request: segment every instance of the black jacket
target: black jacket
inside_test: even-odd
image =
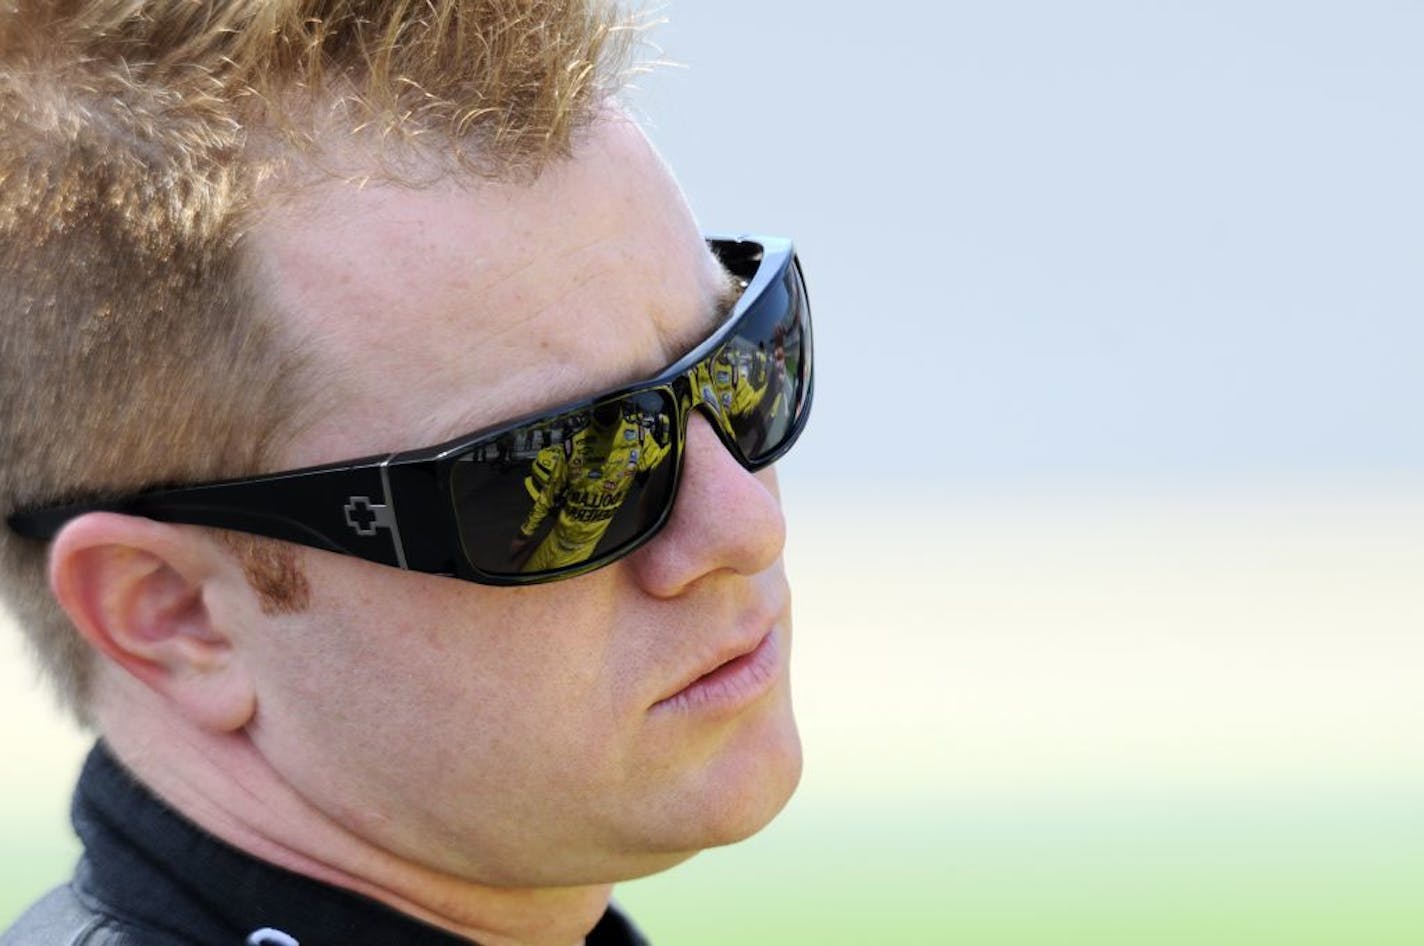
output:
[[[75,795],[72,821],[86,849],[71,881],[38,901],[0,938],[0,946],[470,946],[470,941],[426,924],[366,898],[259,861],[209,835],[174,812],[125,771],[100,742],[87,758]],[[645,940],[615,908],[610,908],[587,938],[587,946],[648,946]]]

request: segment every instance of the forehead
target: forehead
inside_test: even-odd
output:
[[[616,118],[596,125],[570,158],[551,167],[533,183],[517,184],[448,179],[424,188],[326,181],[261,220],[252,236],[264,291],[291,343],[301,351],[313,401],[302,414],[311,420],[285,459],[295,466],[423,446],[653,373],[709,334],[727,300],[728,277],[710,254],[672,176],[634,125]]]

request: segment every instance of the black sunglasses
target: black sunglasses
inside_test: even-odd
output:
[[[701,411],[732,455],[750,472],[769,466],[792,446],[807,422],[813,386],[810,310],[800,267],[789,240],[768,237],[708,238],[708,244],[726,269],[745,286],[729,317],[715,333],[659,375],[642,382],[421,449],[218,483],[161,489],[118,499],[16,512],[8,518],[9,527],[23,536],[50,540],[69,519],[91,511],[116,511],[168,522],[206,525],[271,537],[407,569],[495,585],[528,584],[581,575],[626,555],[652,538],[670,516],[680,477],[687,424],[693,410]]]

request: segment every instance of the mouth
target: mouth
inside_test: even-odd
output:
[[[781,647],[779,626],[774,626],[749,648],[723,658],[669,696],[659,700],[650,709],[654,712],[719,713],[735,711],[756,700],[771,688],[779,675],[781,663]]]

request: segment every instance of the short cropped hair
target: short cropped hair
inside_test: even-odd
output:
[[[161,485],[249,475],[272,469],[276,450],[302,424],[303,354],[285,343],[256,280],[243,236],[261,188],[282,161],[302,155],[319,168],[325,143],[354,139],[382,154],[436,158],[445,171],[501,179],[531,178],[564,154],[624,81],[639,21],[610,0],[12,0],[0,3],[0,516],[33,505],[89,499]],[[45,587],[45,545],[0,529],[0,589],[64,703],[87,723],[94,657]],[[229,540],[268,610],[301,608],[306,588],[289,546],[233,535]]]

